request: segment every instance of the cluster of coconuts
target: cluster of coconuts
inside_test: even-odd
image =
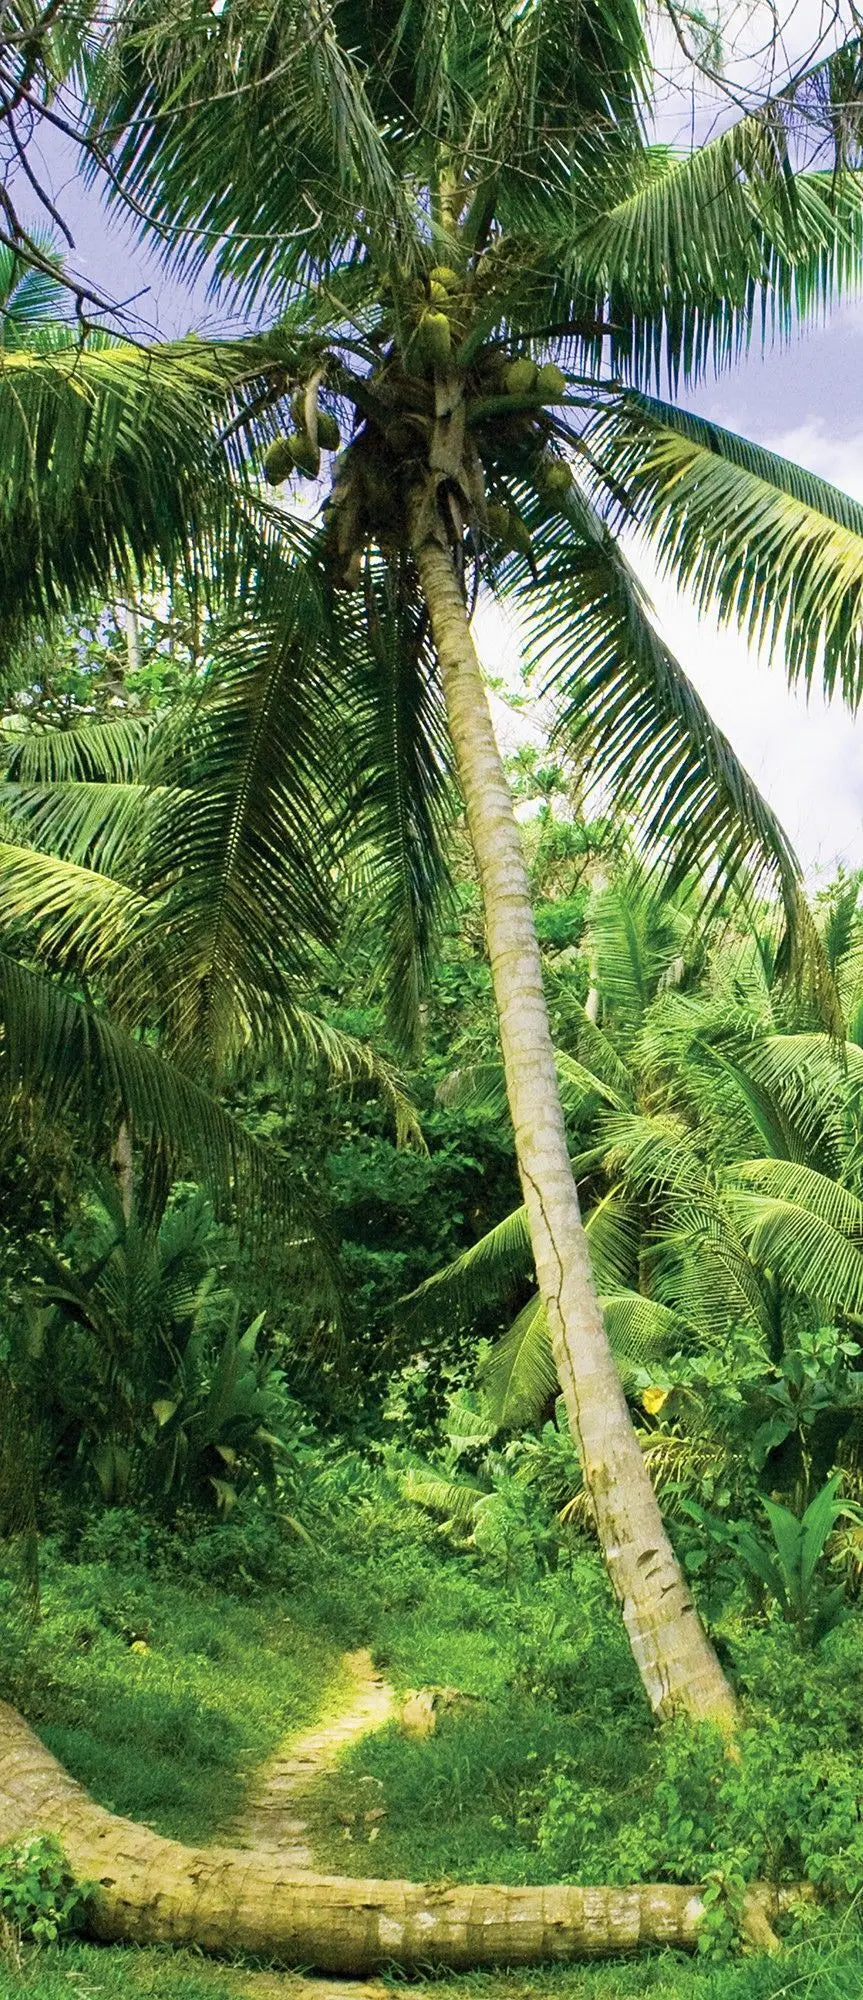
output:
[[[452,357],[454,334],[457,339],[461,337],[462,329],[459,324],[459,308],[462,280],[455,270],[445,265],[435,265],[424,280],[418,280],[416,288],[417,322],[412,345],[414,355],[422,367],[446,369]]]
[[[535,447],[528,460],[531,479],[538,494],[552,506],[565,500],[572,486],[572,474],[566,461],[549,446],[550,433],[540,406],[533,410],[534,398],[538,406],[559,401],[566,392],[567,382],[563,371],[553,362],[538,364],[526,355],[507,359],[502,352],[490,357],[483,372],[482,392],[504,400],[490,419],[498,435],[510,428],[523,447],[526,432],[533,437]],[[492,500],[487,507],[487,531],[489,539],[504,551],[531,554],[531,533],[516,509]],[[510,418],[505,403],[511,399],[515,407]]]
[[[296,473],[308,478],[316,478],[320,470],[321,452],[335,452],[340,448],[341,436],[337,420],[329,410],[318,406],[316,416],[316,440],[311,436],[307,427],[305,388],[300,388],[292,399],[292,412],[296,428],[290,433],[276,438],[267,449],[263,461],[264,478],[270,486],[277,486]]]

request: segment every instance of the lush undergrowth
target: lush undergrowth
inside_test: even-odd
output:
[[[769,1965],[730,1960],[720,1968],[674,1960],[518,1978],[443,1982],[441,1996],[577,1993],[598,2000],[650,1991],[689,2000],[755,2000],[788,1992],[856,1996],[863,1987],[863,1958],[853,1914],[863,1881],[863,1631],[856,1613],[808,1653],[779,1622],[730,1628],[725,1640],[747,1711],[742,1765],[731,1764],[711,1737],[651,1723],[601,1567],[589,1549],[561,1549],[558,1567],[508,1577],[488,1558],[456,1552],[425,1518],[371,1488],[318,1546],[277,1535],[262,1518],[201,1536],[145,1531],[118,1515],[83,1537],[74,1560],[49,1545],[45,1553],[42,1622],[27,1642],[8,1628],[0,1650],[3,1689],[98,1800],[184,1839],[212,1839],[239,1805],[247,1776],[283,1736],[341,1704],[341,1650],[366,1643],[398,1690],[430,1684],[451,1691],[433,1735],[412,1738],[397,1723],[361,1741],[309,1797],[309,1820],[320,1865],[338,1872],[499,1881],[702,1880],[713,1868],[792,1881],[808,1875],[828,1892],[820,1941],[793,1943],[781,1977]],[[239,1972],[155,1953],[117,1954],[71,1943],[0,1974],[0,1988],[51,2000],[71,1992],[226,1997],[244,1991]]]

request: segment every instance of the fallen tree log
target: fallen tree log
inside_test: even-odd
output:
[[[187,1847],[100,1808],[66,1772],[14,1709],[0,1702],[0,1845],[33,1832],[51,1833],[61,1841],[76,1878],[97,1884],[91,1908],[90,1931],[102,1940],[193,1945],[215,1953],[242,1950],[329,1973],[362,1974],[393,1964],[411,1972],[436,1966],[462,1969],[572,1960],[666,1946],[694,1948],[704,1911],[698,1888],[669,1885],[614,1887],[442,1885],[323,1876],[283,1869],[276,1855],[240,1849]],[[746,1922],[754,1943],[770,1943],[770,1922],[786,1895],[760,1886],[750,1891]]]

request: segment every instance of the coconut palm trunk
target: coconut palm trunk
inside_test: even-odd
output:
[[[443,528],[437,533],[427,506],[414,511],[413,551],[440,666],[450,730],[482,892],[489,954],[517,1157],[537,1272],[571,1429],[577,1442],[601,1547],[645,1689],[656,1713],[683,1713],[733,1729],[736,1714],[733,1696],[703,1628],[662,1520],[634,1430],[594,1289],[575,1182],[571,1171],[527,875],[517,825],[459,580]]]

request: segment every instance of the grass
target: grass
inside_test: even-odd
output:
[[[463,1698],[444,1711],[432,1736],[412,1739],[395,1724],[360,1741],[335,1770],[318,1781],[310,1798],[310,1821],[321,1866],[349,1874],[407,1875],[410,1879],[539,1882],[549,1879],[548,1861],[536,1844],[552,1773],[563,1766],[590,1770],[592,1782],[605,1784],[608,1815],[625,1820],[631,1810],[634,1787],[647,1781],[654,1731],[599,1568],[588,1557],[561,1571],[504,1590],[495,1574],[464,1564],[441,1564],[420,1601],[381,1608],[373,1652],[399,1690],[432,1684],[458,1690]],[[369,1817],[383,1803],[387,1817]]]
[[[414,1994],[417,2000],[639,2000],[647,1994],[651,2000],[858,2000],[863,1987],[863,1947],[858,1936],[839,1930],[817,1945],[811,1942],[791,1950],[778,1963],[764,1958],[715,1964],[666,1953],[634,1962],[547,1969],[509,1974],[477,1974],[412,1985],[386,1980],[382,1984],[394,1994]],[[0,2000],[328,2000],[332,1984],[325,1977],[313,1984],[292,1976],[206,1961],[189,1952],[135,1948],[119,1949],[72,1943],[58,1949],[28,1954],[20,1966],[0,1964]]]
[[[199,1590],[103,1562],[71,1565],[49,1561],[45,1567],[42,1622],[26,1649],[7,1638],[0,1650],[0,1685],[38,1730],[48,1746],[101,1804],[182,1841],[215,1839],[241,1803],[248,1773],[267,1758],[285,1732],[310,1722],[341,1697],[344,1681],[336,1640],[289,1616],[283,1598],[265,1596],[245,1601],[212,1587]]]

